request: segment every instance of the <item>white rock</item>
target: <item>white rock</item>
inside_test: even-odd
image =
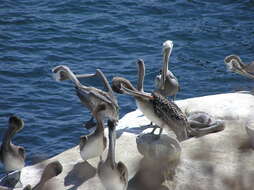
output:
[[[177,190],[194,189],[207,189],[220,190],[241,189],[248,189],[247,186],[253,188],[254,182],[253,183],[254,169],[253,167],[254,163],[254,152],[251,148],[245,129],[245,122],[227,121],[225,130],[217,133],[207,135],[203,137],[190,139],[182,142],[182,151],[180,164],[177,169],[176,172],[175,182]],[[244,184],[245,188],[242,188]]]
[[[249,149],[248,138],[245,128],[246,123],[254,112],[254,96],[247,92],[239,92],[237,93],[231,93],[207,96],[176,101],[179,106],[184,112],[199,111],[204,111],[215,117],[223,120],[227,120],[225,130],[221,132],[198,138],[195,138],[182,142],[182,148],[181,161],[178,167],[174,181],[166,180],[164,186],[170,186],[178,190],[195,185],[199,186],[202,189],[208,189],[207,187],[214,189],[220,189],[227,188],[222,179],[228,183],[230,176],[234,178],[233,184],[243,169],[247,172],[245,176],[247,180],[253,172],[254,158],[253,151]],[[31,184],[32,186],[37,183],[41,174],[42,170],[40,166],[42,164],[48,163],[54,160],[59,160],[63,165],[63,172],[51,182],[55,185],[55,189],[63,190],[73,188],[77,189],[96,190],[104,189],[103,188],[96,174],[96,170],[99,159],[92,159],[87,162],[82,162],[80,157],[78,148],[75,147],[37,165],[25,167],[22,171],[21,181],[24,185]],[[139,127],[151,123],[142,114],[139,110],[126,114],[119,122],[117,128],[120,132],[124,132],[117,141],[116,154],[116,159],[122,161],[126,164],[129,171],[129,178],[133,177],[139,169],[139,164],[142,157],[137,150],[136,141],[136,134],[140,133]],[[132,185],[131,189],[136,189]],[[248,186],[249,181],[245,183]]]

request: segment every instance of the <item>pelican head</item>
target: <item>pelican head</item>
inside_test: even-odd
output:
[[[61,65],[54,67],[52,70],[53,74],[53,78],[57,81],[61,81],[69,79],[74,82],[76,86],[77,86],[81,85],[79,81],[75,75],[68,66],[62,65]]]
[[[242,62],[239,56],[235,55],[231,55],[227,56],[224,60],[224,64],[225,63],[229,71],[238,71],[243,69],[242,66]]]
[[[136,87],[135,89],[132,84],[131,85],[130,81],[124,78],[120,77],[114,77],[112,81],[112,88],[114,92],[121,94],[125,93],[124,92],[122,89],[122,85],[129,89],[136,91]]]
[[[24,124],[23,120],[19,118],[16,116],[11,116],[9,119],[9,126],[14,129],[16,133],[17,132],[21,130],[24,126]]]
[[[68,78],[69,78],[67,74],[67,71],[68,73],[70,69],[66,66],[62,65],[61,65],[54,67],[52,70],[53,74],[53,78],[57,81],[62,81],[67,79]]]
[[[164,42],[163,45],[163,51],[171,51],[173,48],[173,42],[174,41],[168,40]]]

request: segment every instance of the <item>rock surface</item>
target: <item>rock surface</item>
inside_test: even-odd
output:
[[[246,133],[245,126],[245,122],[230,121],[226,123],[226,129],[220,132],[204,136],[196,139],[194,138],[182,142],[182,149],[181,160],[176,172],[176,174],[174,182],[177,190],[193,189],[209,189],[214,190],[247,189],[251,190],[254,186],[254,152],[250,145],[250,142]]]
[[[30,183],[33,187],[39,181],[42,171],[46,164],[51,162],[57,159],[63,166],[63,172],[58,176],[52,179],[45,188],[45,190],[63,190],[67,189],[72,190],[76,189],[97,190],[102,190],[104,189],[97,175],[97,166],[99,162],[99,158],[91,159],[85,162],[81,158],[79,152],[79,147],[77,146],[50,159],[35,165],[26,167],[22,169],[21,180],[24,186]],[[135,143],[136,136],[132,134],[127,133],[123,133],[120,138],[116,142],[116,161],[120,160],[125,163],[129,173],[129,178],[131,178],[135,175],[140,161],[142,157],[138,152],[136,146],[136,141]],[[107,150],[103,154],[103,160],[107,155]],[[15,189],[21,189],[20,187]]]
[[[202,137],[189,139],[181,143],[182,150],[180,162],[175,171],[175,177],[172,178],[172,173],[168,174],[162,172],[161,164],[153,160],[145,159],[138,151],[136,143],[136,136],[148,127],[143,126],[151,123],[144,117],[141,112],[137,110],[126,115],[119,121],[118,132],[120,136],[117,140],[116,155],[116,159],[122,161],[126,164],[129,171],[129,190],[134,190],[149,189],[149,185],[157,190],[175,189],[180,190],[193,189],[219,189],[223,190],[232,189],[243,184],[248,188],[252,181],[247,179],[254,179],[254,171],[253,167],[254,163],[253,155],[253,151],[250,147],[249,139],[245,130],[245,125],[249,118],[251,113],[254,113],[254,96],[247,92],[222,94],[182,100],[176,102],[184,112],[197,111],[205,111],[216,118],[226,121],[226,129],[220,132],[207,135]],[[42,171],[42,166],[53,160],[59,160],[63,165],[63,173],[50,182],[54,190],[59,189],[59,190],[72,189],[101,190],[103,188],[96,174],[96,170],[99,159],[92,159],[87,162],[82,161],[79,154],[78,148],[74,147],[50,159],[36,165],[25,167],[22,171],[21,179],[23,185],[30,184],[33,186],[38,181]]]

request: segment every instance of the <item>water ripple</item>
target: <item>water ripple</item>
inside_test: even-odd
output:
[[[91,117],[88,110],[81,105],[79,100],[76,96],[73,85],[70,81],[59,83],[52,79],[51,70],[54,66],[61,64],[67,65],[76,73],[94,73],[96,68],[101,68],[110,81],[116,75],[126,77],[136,85],[137,74],[135,61],[139,58],[143,58],[146,64],[145,90],[150,92],[154,88],[153,81],[162,64],[162,42],[169,39],[174,40],[174,48],[170,60],[170,67],[178,78],[181,85],[181,91],[177,98],[183,98],[241,90],[253,89],[253,81],[232,73],[228,73],[223,62],[224,57],[232,53],[240,55],[244,61],[249,62],[253,60],[254,40],[254,4],[253,0],[235,1],[230,0],[220,1],[183,0],[165,1],[160,0],[136,1],[129,0],[123,1],[105,0],[101,1],[93,0],[84,1],[70,0],[40,1],[36,0],[14,1],[6,0],[1,3],[0,22],[0,86],[1,90],[0,113],[0,132],[2,136],[7,125],[8,117],[12,114],[16,114],[24,119],[26,127],[15,137],[14,142],[25,146],[28,156],[27,163],[31,164],[40,158],[47,158],[77,144],[79,140],[79,136],[87,132],[82,127],[83,122]],[[135,109],[135,101],[130,97],[119,95],[118,100],[121,107],[120,116]],[[99,80],[90,79],[81,81],[87,85],[94,85],[101,88],[101,84]]]

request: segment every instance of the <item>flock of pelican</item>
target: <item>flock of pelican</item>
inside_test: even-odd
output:
[[[151,133],[155,135],[155,129],[160,128],[159,134],[155,136],[159,139],[163,129],[174,133],[177,140],[182,141],[194,136],[198,136],[203,135],[220,130],[223,128],[221,123],[216,121],[208,114],[204,112],[197,112],[191,113],[187,116],[174,102],[177,93],[179,92],[180,86],[178,81],[174,74],[169,70],[169,60],[173,47],[173,42],[168,40],[163,43],[163,64],[160,72],[155,79],[155,89],[150,93],[144,91],[145,67],[145,62],[139,58],[137,62],[138,76],[137,86],[135,88],[128,79],[117,76],[113,78],[111,85],[102,71],[97,69],[95,74],[81,74],[75,75],[68,66],[61,65],[52,69],[53,75],[57,81],[71,80],[74,84],[76,93],[82,103],[91,113],[92,117],[90,121],[96,120],[96,128],[91,134],[80,137],[79,149],[81,158],[85,161],[96,157],[100,157],[97,170],[99,178],[106,190],[126,190],[128,185],[128,171],[126,165],[121,161],[116,163],[115,159],[116,135],[116,128],[119,117],[119,108],[117,99],[113,93],[125,94],[131,96],[136,100],[136,104],[138,108],[151,123],[153,128]],[[3,186],[15,186],[19,181],[21,169],[25,166],[25,151],[23,147],[15,145],[11,141],[14,135],[22,129],[24,125],[24,121],[16,116],[9,117],[9,126],[3,137],[2,144],[0,148],[0,159],[8,175],[0,180],[0,190],[8,189]],[[230,55],[225,58],[224,62],[231,71],[236,72],[245,76],[254,78],[254,62],[246,66],[237,55]],[[29,185],[24,188],[24,190],[36,190],[43,189],[44,184],[51,178],[60,174],[63,169],[61,163],[55,161],[47,165],[44,170],[38,184],[33,188]],[[91,86],[87,86],[81,83],[79,79],[84,78],[89,78],[91,77],[99,77],[106,89],[105,91]],[[105,160],[102,159],[102,155],[106,148],[108,143],[109,148]],[[105,122],[108,128],[108,139],[104,134]]]

